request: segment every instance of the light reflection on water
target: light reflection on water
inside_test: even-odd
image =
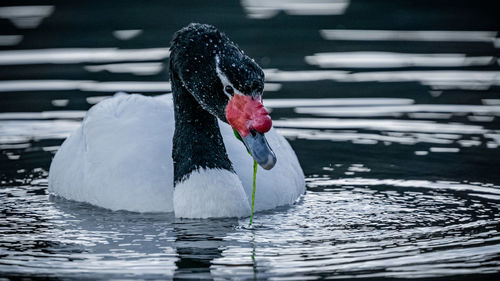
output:
[[[452,90],[456,89],[475,90],[486,90],[492,86],[500,86],[500,71],[449,70],[410,71],[378,71],[356,72],[330,70],[320,71],[316,70],[308,71],[289,71],[269,70],[266,74],[268,81],[279,82],[296,82],[330,80],[338,82],[408,82],[418,82],[425,86],[429,86],[434,90]]]
[[[296,107],[295,112],[302,114],[310,114],[320,116],[332,116],[355,117],[361,117],[366,116],[370,117],[383,116],[399,116],[405,113],[423,112],[434,113],[449,113],[458,115],[469,114],[477,114],[494,115],[490,117],[494,117],[496,115],[500,115],[500,106],[478,105],[451,105],[447,104],[443,105],[435,104],[416,104],[412,105],[390,105],[374,106],[370,105],[361,107],[357,106],[345,107],[324,107],[320,108],[314,107]]]
[[[54,11],[55,6],[47,5],[30,6],[24,5],[26,6],[16,6],[0,7],[0,18],[9,19],[17,28],[24,29],[29,29],[38,27],[42,22],[46,18],[50,16]]]
[[[140,35],[140,34],[144,31],[140,29],[132,29],[130,30],[117,30],[113,31],[113,35],[117,38],[121,40],[130,40]]]
[[[472,31],[442,30],[420,30],[416,31],[400,30],[367,30],[345,29],[330,29],[328,30],[320,30],[320,33],[323,38],[329,40],[349,40],[372,41],[434,41],[443,42],[447,41],[456,42],[482,42],[493,43],[496,39],[497,31]]]
[[[306,56],[305,60],[310,64],[325,68],[387,68],[410,67],[457,67],[489,65],[496,63],[495,57],[491,56],[469,57],[463,54],[445,54],[441,53],[433,54],[413,54],[382,52],[339,52],[337,53],[319,53],[312,56]]]
[[[33,91],[51,91],[74,90],[100,92],[108,92],[129,91],[134,92],[138,91],[147,92],[167,92],[171,90],[170,82],[155,82],[133,81],[122,81],[104,82],[81,80],[27,80],[21,81],[13,80],[11,81],[0,81],[0,92],[10,92]]]
[[[21,35],[0,35],[0,46],[6,46],[15,45],[19,43],[23,38],[23,36]]]
[[[185,4],[185,13],[163,1],[141,6],[119,3],[104,17],[93,14],[94,26],[86,19],[70,19],[65,4],[0,8],[0,17],[13,22],[9,34],[0,34],[0,152],[0,275],[8,277],[47,277],[106,279],[290,279],[409,277],[416,278],[464,276],[477,281],[500,273],[500,178],[498,173],[500,137],[500,72],[496,51],[499,40],[495,29],[486,24],[481,28],[482,16],[472,17],[469,22],[479,22],[473,28],[461,17],[462,31],[438,21],[429,28],[418,9],[405,9],[409,15],[417,15],[418,21],[387,29],[398,22],[377,18],[381,25],[369,25],[372,10],[384,10],[387,16],[397,14],[398,6],[369,1],[267,1],[245,0],[238,7],[223,6],[215,18]],[[171,89],[168,80],[168,43],[173,32],[180,27],[177,20],[193,21],[190,14],[217,23],[264,67],[267,79],[265,105],[271,111],[274,126],[292,143],[306,174],[307,192],[295,205],[255,214],[253,227],[247,227],[248,219],[180,220],[169,214],[143,214],[110,211],[49,196],[47,192],[47,173],[51,159],[65,137],[78,127],[89,107],[119,91],[138,92],[153,95],[168,93]],[[66,23],[78,39],[67,33],[56,41],[61,22]],[[123,14],[135,20],[130,24],[109,24],[129,22],[129,18],[112,18]],[[91,5],[81,12],[93,13],[97,7]],[[128,11],[149,14],[138,19]],[[166,21],[166,25],[155,21],[159,16]]]
[[[249,18],[260,19],[268,19],[277,16],[282,11],[290,15],[339,15],[344,13],[348,6],[350,1],[348,0],[310,0],[308,1],[298,0],[241,0],[241,3]]]
[[[70,48],[66,49],[45,49],[23,50],[0,51],[0,65],[15,65],[38,64],[63,64],[86,63],[113,62],[116,61],[137,61],[160,60],[167,58],[170,53],[168,48],[130,49],[104,48]]]

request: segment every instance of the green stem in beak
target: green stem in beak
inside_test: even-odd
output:
[[[249,225],[250,226],[252,225],[254,209],[255,196],[256,186],[256,178],[257,168],[258,166],[256,161],[254,159],[253,162],[253,187],[252,198],[251,213]],[[233,130],[235,137],[243,143],[244,143],[243,140],[237,130],[233,129]],[[248,152],[250,156],[252,156],[249,150],[247,148],[247,152]]]
[[[236,138],[242,142],[243,142],[243,141],[240,135],[236,129],[233,129],[234,134]]]
[[[256,179],[257,167],[257,163],[254,159],[253,162],[253,187],[252,200],[251,213],[249,225],[250,227],[252,224],[254,208],[255,197],[256,185]]]

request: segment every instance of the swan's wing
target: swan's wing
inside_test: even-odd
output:
[[[119,95],[101,102],[89,110],[80,128],[66,140],[57,153],[51,165],[49,181],[49,190],[68,199],[87,202],[95,205],[114,210],[120,209],[143,212],[156,211],[173,211],[172,196],[173,165],[171,156],[174,121],[171,98],[158,99],[139,95]]]

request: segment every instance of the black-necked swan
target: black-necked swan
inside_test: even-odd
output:
[[[304,175],[296,156],[288,142],[271,127],[271,120],[261,103],[264,84],[264,73],[255,61],[246,55],[224,34],[211,25],[191,24],[176,32],[172,41],[170,59],[170,77],[173,93],[156,97],[120,94],[102,101],[89,110],[80,127],[65,140],[53,159],[49,174],[49,193],[72,200],[85,202],[112,210],[124,210],[142,212],[174,212],[176,217],[196,218],[219,217],[243,217],[249,215],[252,193],[253,160],[247,149],[262,168],[257,172],[255,210],[259,211],[293,203],[305,190]],[[235,136],[229,122],[243,138],[244,146]]]

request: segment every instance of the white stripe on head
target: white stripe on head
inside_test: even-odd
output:
[[[234,93],[236,94],[243,95],[229,80],[227,77],[219,67],[220,59],[218,55],[215,56],[216,72],[218,77],[223,85],[223,93],[231,99],[231,95],[227,93],[226,94],[225,88],[226,86],[230,86],[234,89]]]

